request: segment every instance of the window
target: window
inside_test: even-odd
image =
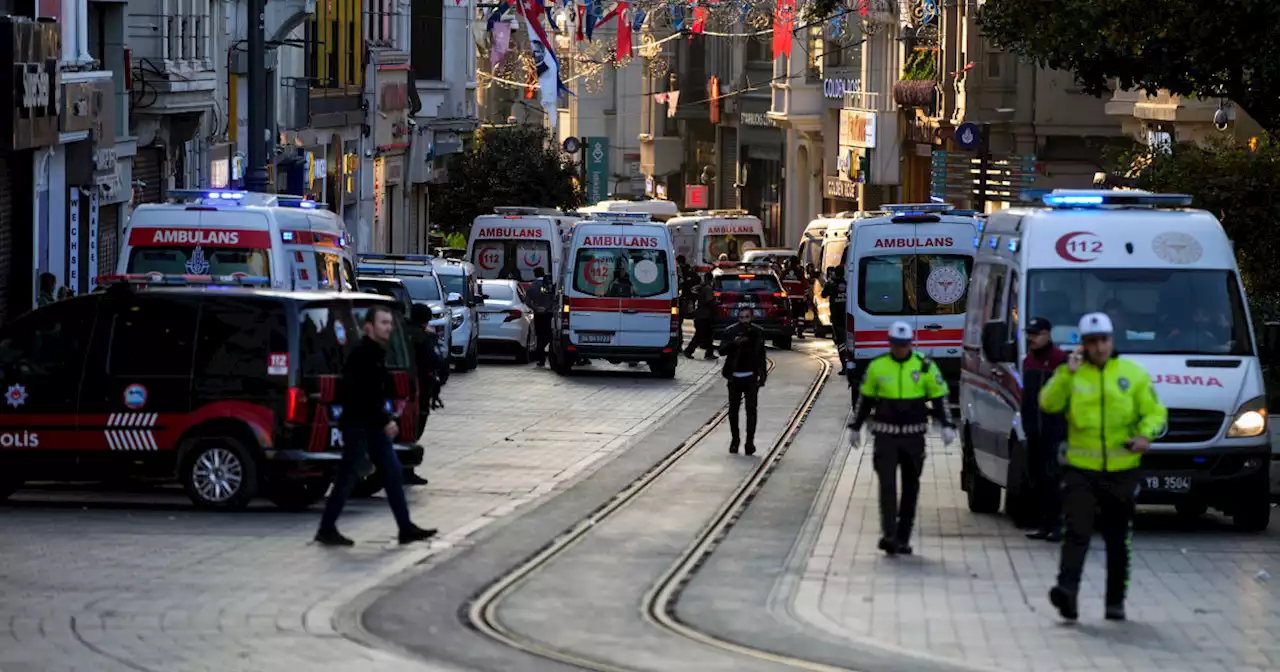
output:
[[[147,247],[131,249],[127,269],[127,273],[147,273],[207,275],[241,275],[263,277],[270,277],[269,250],[253,248],[228,248],[176,247]]]
[[[492,299],[496,301],[511,301],[515,295],[511,285],[499,282],[482,282],[480,285],[480,291],[485,295],[487,299]]]
[[[456,293],[462,296],[463,300],[469,302],[473,299],[473,294],[469,291],[471,288],[465,276],[459,275],[440,275],[440,279],[444,287],[446,295]]]
[[[1082,314],[1100,311],[1110,315],[1116,330],[1115,337],[1118,350],[1129,354],[1250,355],[1254,349],[1236,273],[1225,270],[1113,269],[1061,269],[1032,271],[1028,277],[1028,315],[1047,318],[1053,325],[1053,337],[1056,342],[1066,344],[1078,342],[1076,326]]]
[[[744,274],[727,274],[716,277],[715,289],[727,293],[759,293],[764,292],[773,293],[782,291],[779,281],[775,276],[767,274],[762,275]]]
[[[667,292],[669,285],[667,252],[660,250],[616,248],[580,248],[575,259],[574,288],[578,291],[595,297],[644,298],[658,296]]]
[[[365,26],[367,40],[371,42],[386,45],[394,45],[393,27],[394,15],[393,0],[370,0],[369,5],[371,15]]]
[[[440,286],[436,276],[422,276],[418,277],[402,277],[400,278],[413,300],[418,302],[435,301],[443,300],[440,291]]]
[[[359,325],[338,324],[340,320],[336,306],[312,305],[301,310],[299,316],[299,354],[302,376],[332,375],[341,373],[344,361],[345,348],[352,343],[356,336],[353,332]]]
[[[994,266],[990,268],[987,286],[987,296],[984,302],[988,322],[1002,322],[1004,318],[1004,291],[1005,267]]]
[[[443,55],[444,43],[443,22],[444,0],[413,0],[411,9],[413,26],[412,32],[413,40],[411,48],[411,58],[414,75],[418,80],[443,81]]]
[[[89,330],[92,324],[96,302],[81,299],[70,303],[55,304],[36,311],[10,324],[7,330],[10,335],[0,340],[0,366],[19,364],[26,366],[32,375],[55,375],[65,371],[74,379],[71,384],[78,384],[80,369],[88,347]]]
[[[269,382],[266,377],[269,354],[274,353],[286,353],[290,351],[285,314],[273,303],[226,298],[222,300],[206,302],[202,308],[196,340],[196,349],[193,369],[197,378],[220,378],[220,384],[230,386],[229,391],[249,391],[261,388]]]
[[[717,261],[720,254],[727,254],[729,261],[739,261],[743,252],[750,249],[762,246],[761,236],[757,234],[740,234],[736,235],[708,235],[703,237],[703,260],[707,263],[713,263]]]
[[[1019,296],[1020,288],[1018,275],[1016,271],[1010,271],[1009,278],[1009,294],[1006,307],[1006,323],[1008,324],[1009,342],[1015,342],[1020,332],[1021,316],[1020,317]]]
[[[107,373],[112,376],[189,376],[191,372],[197,319],[197,305],[192,301],[170,299],[158,300],[143,297],[130,304],[122,304],[114,316],[110,336]]]
[[[860,260],[858,269],[859,305],[864,312],[873,315],[953,315],[965,313],[972,258],[966,255],[942,255],[918,254],[866,257]]]
[[[534,278],[534,269],[541,268],[545,271],[550,271],[551,245],[547,240],[484,240],[476,242],[472,255],[472,262],[476,267],[478,277],[482,279],[495,279],[518,280],[522,282],[531,282]]]
[[[807,53],[807,66],[806,73],[810,80],[822,80],[824,70],[824,56],[826,44],[824,33],[826,28],[821,24],[812,26],[808,30],[806,49]]]
[[[360,57],[363,52],[362,3],[357,0],[332,0],[317,3],[315,11],[307,21],[307,55],[306,74],[314,88],[336,88],[362,85],[363,79]]]
[[[403,318],[399,316],[393,315],[395,325],[390,339],[386,346],[387,354],[386,366],[390,369],[397,370],[406,370],[410,368],[410,351]],[[358,338],[363,338],[363,324],[369,309],[369,304],[358,304],[353,306],[352,310]]]
[[[317,252],[315,254],[318,288],[348,291],[354,289],[354,284],[350,276],[344,277],[344,270],[342,261],[338,254]]]

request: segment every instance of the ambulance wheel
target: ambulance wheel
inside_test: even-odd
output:
[[[553,353],[551,359],[551,367],[558,375],[570,375],[575,361],[566,353]]]
[[[298,481],[280,481],[269,484],[268,497],[278,508],[288,511],[305,511],[325,497],[330,485],[330,480],[321,478]]]
[[[239,440],[230,436],[210,436],[195,438],[189,449],[185,451],[180,466],[180,479],[188,495],[198,508],[224,510],[240,510],[247,507],[256,494],[258,483],[257,465],[252,455]]]
[[[775,347],[782,350],[792,350],[792,337],[788,335],[786,336],[777,338],[774,342]]]
[[[962,436],[964,468],[962,472],[964,476],[963,488],[967,494],[967,501],[969,510],[974,513],[990,514],[999,512],[1001,501],[1001,489],[999,485],[986,479],[981,473],[973,456],[974,452],[970,431],[967,425]]]
[[[1234,525],[1240,530],[1250,532],[1262,532],[1268,528],[1272,509],[1267,465],[1259,470],[1260,477],[1254,478],[1252,483],[1243,484],[1239,498],[1233,503],[1231,511]]]
[[[365,498],[372,497],[383,489],[384,483],[381,474],[375,471],[357,482],[353,488],[351,494],[351,498]]]
[[[474,343],[471,348],[469,353],[466,358],[465,363],[465,370],[469,371],[478,368],[478,343]]]
[[[671,379],[675,377],[677,368],[677,360],[673,358],[669,359],[663,359],[650,362],[649,367],[656,377],[664,379]]]
[[[1006,479],[1005,498],[1005,511],[1017,528],[1024,529],[1035,527],[1038,523],[1036,505],[1028,468],[1028,461],[1025,446],[1011,438],[1009,442],[1010,458]]]

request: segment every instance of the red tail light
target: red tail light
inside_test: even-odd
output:
[[[308,421],[308,403],[307,394],[303,389],[295,387],[288,388],[285,420],[289,423],[304,423]]]
[[[779,292],[775,292],[771,295],[775,298],[781,298],[785,299],[787,297],[787,293],[785,291],[781,291]]]
[[[503,322],[508,322],[522,318],[523,312],[517,309],[511,309],[509,310],[505,310],[503,311],[506,315]]]

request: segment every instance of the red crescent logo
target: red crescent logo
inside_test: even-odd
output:
[[[486,248],[481,251],[479,262],[482,269],[489,270],[493,270],[498,268],[499,260],[499,256],[497,248]]]
[[[602,284],[608,276],[609,270],[607,265],[609,260],[601,258],[592,260],[588,263],[584,271],[584,278],[586,282],[594,286],[598,286]]]
[[[524,260],[526,267],[534,267],[541,263],[541,257],[539,253],[533,252],[525,253]]]
[[[1059,238],[1055,246],[1055,250],[1059,257],[1067,261],[1075,263],[1086,263],[1097,259],[1102,254],[1102,242],[1093,232],[1081,231],[1074,231],[1066,234]]]

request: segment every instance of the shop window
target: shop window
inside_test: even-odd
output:
[[[411,59],[415,77],[422,80],[443,81],[443,51],[444,47],[443,28],[443,18],[444,4],[443,0],[413,0],[411,13],[413,25],[412,36]]]

